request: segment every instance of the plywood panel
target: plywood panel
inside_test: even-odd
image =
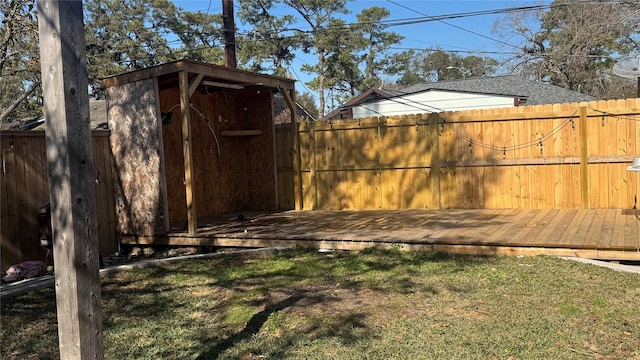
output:
[[[157,103],[153,79],[108,88],[108,115],[111,132],[111,147],[116,170],[115,185],[117,228],[119,234],[157,234],[165,231],[163,198],[161,192],[160,140],[157,125],[159,115],[156,111]]]

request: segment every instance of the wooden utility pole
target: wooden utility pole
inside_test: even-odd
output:
[[[223,12],[223,28],[225,44],[225,63],[226,67],[237,68],[235,45],[235,30],[234,19],[233,0],[222,0]]]
[[[42,83],[46,123],[46,143],[49,168],[50,194],[54,248],[55,280],[60,359],[104,359],[100,282],[95,191],[93,179],[93,157],[88,98],[88,76],[86,60],[82,1],[60,1],[38,0],[38,14]]]

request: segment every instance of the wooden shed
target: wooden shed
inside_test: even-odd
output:
[[[118,234],[144,236],[163,234],[180,228],[196,235],[199,221],[224,213],[246,210],[276,210],[278,205],[278,191],[276,170],[273,103],[274,93],[281,92],[292,109],[294,101],[294,81],[287,79],[186,60],[182,60],[106,78],[102,80],[107,89],[107,108],[114,168],[114,180],[115,204]]]

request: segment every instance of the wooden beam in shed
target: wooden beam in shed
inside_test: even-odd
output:
[[[55,270],[55,282],[60,359],[104,359],[102,322],[101,287],[100,288],[96,198],[93,172],[94,164],[89,114],[88,77],[86,63],[82,1],[54,1],[38,0],[38,19],[41,59],[42,85],[45,113],[49,123],[46,135],[50,196],[52,208],[52,222]]]
[[[204,77],[204,75],[202,74],[198,74],[191,82],[189,85],[189,98],[191,97],[201,82]]]
[[[295,206],[295,210],[303,210],[301,175],[301,166],[300,149],[299,138],[298,123],[296,117],[295,95],[294,90],[281,89],[285,100],[290,110],[291,116],[293,143],[293,174]]]
[[[185,178],[186,200],[188,227],[189,234],[196,234],[197,228],[197,205],[194,194],[194,185],[193,176],[194,172],[193,165],[192,140],[190,114],[190,89],[188,75],[186,71],[179,72],[179,80],[180,102],[182,127],[183,149],[184,156]]]

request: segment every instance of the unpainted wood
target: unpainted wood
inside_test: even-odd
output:
[[[114,167],[114,192],[118,234],[146,234],[163,233],[165,229],[164,197],[162,193],[161,168],[161,144],[157,128],[158,115],[154,81],[151,79],[107,89],[109,126],[111,131],[110,141]]]
[[[305,194],[323,193],[316,202],[350,208],[358,202],[364,208],[402,209],[409,205],[423,207],[422,195],[439,178],[439,185],[430,192],[439,191],[440,207],[475,208],[538,208],[542,209],[598,207],[605,208],[626,208],[632,206],[637,179],[631,179],[626,170],[638,150],[633,140],[638,122],[618,117],[639,110],[624,102],[596,102],[580,104],[558,104],[508,109],[481,110],[458,113],[431,114],[439,119],[437,123],[422,115],[398,117],[342,120],[314,124],[315,151],[313,156],[317,157],[314,179],[324,179],[316,185],[314,180]],[[363,202],[352,198],[363,185],[370,187],[377,195]],[[423,170],[431,177],[428,185],[420,181],[416,170]],[[361,182],[355,172],[370,175],[369,179]],[[437,143],[429,144],[430,134],[437,134]],[[433,147],[438,150],[437,165],[433,161]],[[601,126],[602,111],[606,113],[605,126]],[[301,158],[312,162],[308,151]],[[408,194],[414,194],[420,199],[413,201]],[[586,142],[584,131],[591,126]],[[591,146],[593,136],[599,140]],[[380,205],[366,204],[377,200]],[[590,145],[586,150],[584,146],[587,141]],[[440,168],[435,174],[432,168]],[[322,204],[313,208],[324,208]]]
[[[49,184],[45,137],[44,131],[22,131],[20,132],[0,132],[0,140],[2,155],[0,173],[1,219],[0,230],[2,235],[1,248],[0,272],[12,265],[27,260],[45,260],[47,249],[39,245],[38,210],[49,201]],[[99,253],[105,256],[118,250],[115,226],[112,167],[108,131],[92,131],[96,201]]]
[[[194,60],[183,59],[160,65],[122,74],[110,76],[102,80],[105,87],[110,87],[123,85],[151,79],[155,77],[169,77],[173,76],[177,79],[177,74],[181,71],[186,71],[191,74],[201,74],[206,77],[235,84],[250,85],[259,85],[276,89],[282,89],[290,91],[294,90],[294,82],[293,80],[236,69],[194,61]]]
[[[51,206],[55,271],[55,281],[59,352],[61,359],[103,359],[102,309],[99,270],[95,183],[92,178],[94,169],[89,113],[88,80],[85,51],[83,15],[82,2],[51,2],[38,0],[38,20],[44,113],[48,123],[47,134],[47,154],[49,166]]]
[[[469,254],[508,254],[513,255],[540,254],[588,257],[604,259],[638,259],[636,245],[619,248],[612,246],[600,249],[597,242],[587,242],[587,232],[575,232],[577,225],[589,229],[591,220],[597,220],[592,214],[596,211],[579,209],[561,210],[484,209],[480,210],[445,209],[434,211],[417,210],[333,211],[290,212],[275,214],[250,213],[251,222],[237,222],[234,217],[224,221],[212,221],[195,237],[182,232],[172,233],[167,236],[128,238],[122,240],[128,244],[184,245],[252,247],[261,246],[294,246],[309,247],[320,246],[332,249],[362,249],[370,247],[386,248],[392,246],[410,250],[438,249],[440,251],[461,252]],[[600,226],[604,235],[606,227],[614,226],[613,234],[619,234],[620,221],[610,217]],[[513,242],[510,234],[516,234],[520,239]],[[631,235],[625,226],[625,236]]]
[[[179,76],[180,106],[180,116],[182,128],[182,140],[184,159],[184,164],[187,218],[188,233],[193,234],[197,233],[197,201],[195,197],[194,178],[193,140],[191,116],[189,85],[188,71],[180,71]]]

